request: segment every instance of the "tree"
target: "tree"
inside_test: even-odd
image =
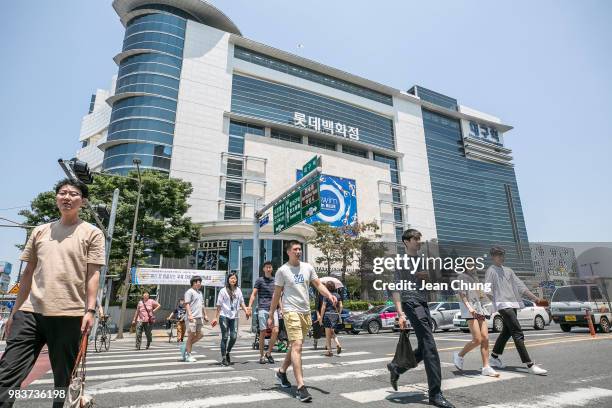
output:
[[[148,170],[141,173],[142,183],[142,192],[134,250],[134,265],[142,264],[152,253],[174,258],[181,258],[190,254],[192,249],[189,243],[198,240],[198,226],[192,223],[190,218],[185,216],[189,207],[187,200],[192,192],[192,184],[170,177],[158,172]],[[118,188],[120,193],[110,258],[109,271],[125,277],[134,214],[137,196],[138,184],[137,174],[134,170],[127,177],[109,174],[98,174],[94,179],[94,183],[89,186],[89,201],[93,204],[104,203],[110,206],[114,189]],[[55,193],[50,191],[41,193],[31,201],[31,210],[23,210],[18,213],[26,218],[26,224],[37,225],[61,218],[55,202]],[[88,212],[82,210],[81,219],[96,224]],[[114,287],[114,295],[119,287]]]
[[[340,240],[337,247],[337,256],[342,265],[342,275],[341,280],[345,282],[347,268],[353,264],[357,259],[358,255],[364,246],[371,242],[372,240],[381,237],[377,232],[379,228],[377,223],[372,221],[368,223],[358,223],[338,228]]]
[[[312,224],[317,234],[312,238],[307,241],[320,251],[322,255],[314,259],[317,264],[325,264],[327,269],[327,275],[331,275],[331,268],[333,264],[341,260],[338,250],[338,246],[340,242],[340,233],[337,228],[331,226],[330,224],[321,222],[316,222]]]

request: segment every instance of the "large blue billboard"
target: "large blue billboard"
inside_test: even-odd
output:
[[[316,222],[324,222],[336,227],[340,227],[348,225],[353,225],[357,223],[357,208],[356,185],[355,180],[325,174],[321,174],[320,179],[320,189],[321,211],[317,214],[306,219],[305,222],[309,224]],[[297,181],[302,177],[302,171],[297,169]]]

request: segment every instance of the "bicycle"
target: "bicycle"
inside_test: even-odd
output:
[[[108,327],[108,321],[110,318],[110,316],[102,316],[99,320],[98,326],[94,338],[94,344],[96,352],[100,352],[104,350],[108,351],[110,347],[111,337],[110,331]]]

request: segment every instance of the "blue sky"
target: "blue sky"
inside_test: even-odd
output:
[[[296,1],[217,0],[212,2],[236,23],[246,37],[402,90],[418,84],[459,99],[460,103],[500,117],[515,128],[505,138],[507,146],[513,149],[518,181],[530,241],[612,241],[612,221],[609,216],[612,199],[612,168],[610,156],[612,149],[612,1],[408,1],[322,0]],[[107,88],[117,68],[112,59],[122,45],[123,29],[109,1],[43,0],[35,2],[8,2],[3,9],[0,78],[4,78],[0,102],[2,141],[0,216],[17,220],[18,207],[26,206],[38,192],[49,189],[62,175],[56,159],[73,157],[78,148],[79,122],[88,109],[90,95],[97,88]],[[11,228],[0,228],[0,260],[11,261],[18,270],[18,252],[13,244],[24,240],[24,232]]]

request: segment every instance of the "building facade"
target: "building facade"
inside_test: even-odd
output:
[[[243,288],[252,286],[252,220],[254,209],[267,203],[297,180],[301,166],[316,154],[323,158],[321,189],[322,211],[314,220],[344,225],[359,221],[377,221],[383,241],[398,241],[407,226],[421,230],[425,239],[438,245],[441,253],[482,256],[493,243],[506,247],[508,262],[520,275],[533,276],[529,245],[510,151],[502,142],[512,128],[495,117],[460,105],[456,99],[416,86],[405,92],[245,38],[229,18],[207,2],[198,0],[114,0],[113,5],[126,29],[122,50],[114,58],[119,70],[110,91],[98,91],[82,126],[79,157],[89,162],[92,168],[123,175],[134,169],[133,158],[140,158],[142,168],[159,170],[192,183],[194,190],[190,200],[189,216],[201,226],[201,239],[189,260],[164,260],[164,266],[239,271]],[[270,259],[279,266],[283,261],[282,241],[289,239],[306,240],[314,231],[304,222],[274,236],[271,223],[262,228],[261,261]],[[307,247],[307,258],[312,262],[317,255],[315,250]]]
[[[548,298],[550,298],[556,287],[579,283],[578,272],[578,266],[575,254],[574,249],[566,247],[539,243],[531,243],[530,247],[535,275],[535,279],[538,281],[544,295]]]

